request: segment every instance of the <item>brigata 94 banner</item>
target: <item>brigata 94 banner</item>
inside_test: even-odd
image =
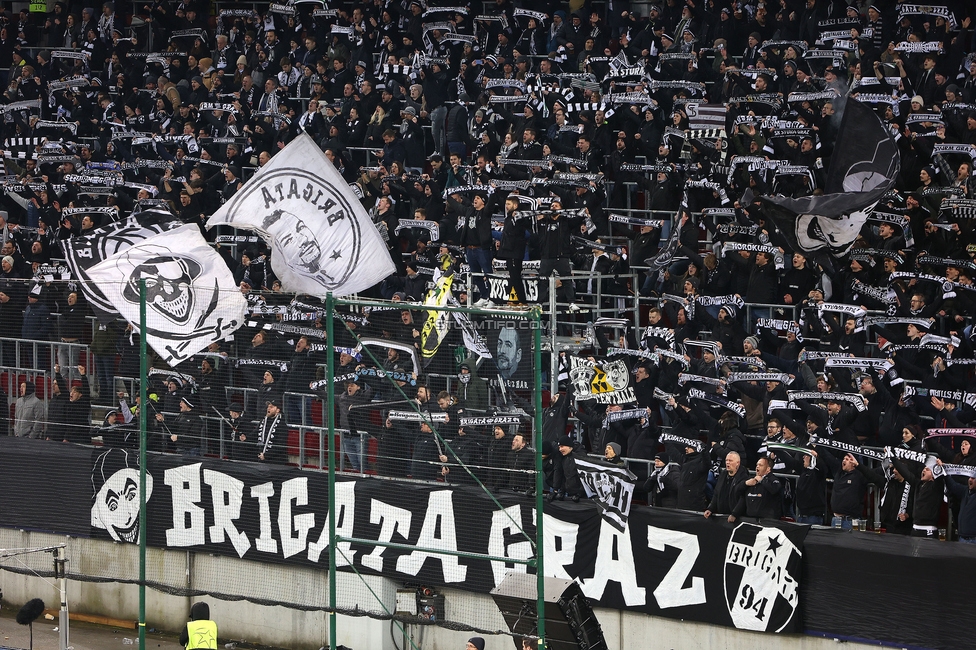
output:
[[[798,632],[801,567],[806,527],[774,522],[730,524],[722,519],[635,506],[622,531],[607,521],[594,501],[547,503],[545,514],[545,571],[550,576],[579,580],[585,594],[601,606],[769,632]],[[441,585],[487,594],[510,572],[526,570],[524,565],[430,553],[408,547],[465,552],[500,558],[527,559],[533,555],[535,500],[509,492],[498,495],[499,506],[473,488],[342,477],[336,483],[337,536],[404,544],[406,549],[342,542],[336,564],[342,569],[379,574],[399,582]],[[147,470],[148,545],[161,548],[232,556],[254,561],[329,567],[328,475],[294,468],[150,453]],[[132,451],[82,447],[5,437],[0,440],[0,525],[133,543],[139,540],[139,457]]]

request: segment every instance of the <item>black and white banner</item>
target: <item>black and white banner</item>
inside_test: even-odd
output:
[[[493,416],[479,416],[463,417],[459,418],[459,427],[478,426],[493,426],[500,425],[504,426],[513,425],[518,425],[522,422],[522,418],[518,415],[497,415]]]
[[[845,402],[850,404],[855,407],[858,411],[865,411],[867,408],[861,395],[854,393],[828,392],[806,391],[788,391],[789,401],[802,400],[829,401]]]
[[[489,301],[500,304],[517,301],[518,298],[515,289],[510,280],[507,276],[486,275],[486,279],[489,287]],[[537,302],[539,298],[539,278],[523,277],[522,280],[525,288],[526,298],[529,302]]]
[[[372,286],[396,270],[385,244],[360,203],[318,145],[308,135],[302,135],[291,142],[254,176],[207,221],[208,229],[223,224],[255,231],[272,246],[272,268],[286,290],[323,297],[329,292],[339,296],[355,293]]]
[[[899,20],[905,16],[917,15],[928,16],[935,16],[944,18],[952,30],[958,29],[954,13],[948,7],[943,5],[939,6],[929,5],[902,4],[898,5],[899,13]]]
[[[630,377],[626,362],[622,360],[589,362],[589,360],[574,356],[570,358],[571,364],[570,379],[575,387],[575,400],[594,400],[602,404],[622,404],[636,401],[634,390],[630,383]]]
[[[111,223],[103,227],[93,229],[84,234],[65,240],[62,245],[66,260],[74,278],[82,282],[82,288],[97,316],[106,319],[113,319],[118,312],[103,290],[96,286],[89,274],[90,270],[103,261],[123,252],[134,245],[158,234],[184,226],[183,222],[176,220],[171,213],[160,211],[147,211],[131,215],[125,220]]]
[[[409,422],[446,423],[449,418],[448,414],[439,412],[436,413],[407,410],[392,410],[388,412],[387,418],[392,421]]]
[[[834,357],[826,360],[825,367],[856,368],[876,368],[882,373],[893,367],[894,363],[890,359],[872,358],[844,357]]]
[[[599,606],[767,632],[799,632],[802,628],[799,614],[802,548],[809,527],[770,521],[730,524],[719,517],[632,506],[622,530],[611,523],[595,500],[546,504],[545,575],[578,581],[586,595]],[[534,500],[511,492],[498,493],[497,503],[475,488],[338,477],[335,492],[338,537],[403,544],[397,548],[340,541],[336,561],[340,570],[387,577],[392,581],[448,586],[486,595],[512,571],[524,571],[524,565],[438,553],[465,553],[524,560],[534,556]],[[150,454],[147,469],[147,542],[151,547],[327,570],[329,557],[328,474],[283,466]],[[32,439],[0,438],[0,476],[19,476],[0,491],[0,525],[136,544],[140,535],[138,499],[118,499],[139,489],[138,454],[117,449],[42,444]],[[51,472],[56,472],[61,490],[50,490]]]
[[[841,257],[849,251],[868,216],[876,204],[893,185],[900,169],[900,157],[897,145],[886,127],[870,108],[860,101],[850,101],[845,110],[838,137],[838,146],[832,156],[823,195],[798,198],[762,196],[770,221],[775,223],[780,235],[793,250],[812,252],[823,249],[836,257]]]
[[[668,433],[662,433],[659,438],[659,442],[666,444],[670,443],[693,449],[700,452],[703,448],[703,444],[700,440],[683,437]]]
[[[734,294],[723,296],[696,296],[695,301],[699,304],[705,306],[718,306],[731,305],[740,308],[745,304],[741,296]]]
[[[771,372],[757,373],[743,373],[738,372],[732,373],[726,376],[726,381],[730,382],[743,381],[774,381],[788,384],[792,382],[793,378],[787,373],[775,373]]]
[[[889,455],[883,450],[870,448],[844,442],[824,437],[812,436],[810,440],[810,446],[816,446],[827,447],[857,456],[862,456],[878,460],[883,460]]]
[[[708,393],[699,389],[691,388],[688,392],[688,399],[698,399],[716,404],[735,413],[741,418],[746,418],[746,413],[745,406],[739,402],[733,401],[711,393]]]
[[[220,256],[206,241],[195,224],[188,224],[179,228],[160,233],[141,241],[87,269],[88,276],[101,290],[115,310],[137,330],[140,326],[140,280],[145,280],[146,328],[146,341],[170,366],[175,366],[214,342],[224,340],[244,323],[247,303],[237,287],[232,274]]]
[[[944,463],[940,465],[938,463],[932,467],[933,475],[937,478],[943,475],[958,476],[963,476],[976,478],[976,467],[970,465],[950,464]]]
[[[395,229],[394,234],[399,234],[401,230],[408,228],[413,228],[424,229],[428,231],[430,239],[435,242],[440,239],[439,224],[434,221],[410,219],[412,220],[401,219]]]
[[[626,468],[599,462],[577,458],[575,461],[579,476],[588,497],[594,498],[605,520],[622,533],[626,532],[627,521],[629,516],[637,477]]]

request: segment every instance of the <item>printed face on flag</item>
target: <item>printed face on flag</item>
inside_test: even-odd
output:
[[[812,251],[827,248],[835,254],[844,254],[858,237],[865,220],[870,213],[875,204],[871,204],[867,209],[856,211],[838,218],[833,218],[809,214],[798,215],[796,222],[796,239],[802,249],[806,251]]]
[[[347,295],[370,287],[396,270],[387,249],[371,220],[346,182],[312,139],[303,134],[283,149],[209,219],[208,228],[223,224],[258,232],[272,247],[271,265],[284,290],[323,297],[328,293]]]
[[[864,224],[885,192],[892,187],[900,169],[900,158],[897,146],[887,128],[869,108],[859,101],[853,100],[847,103],[837,140],[838,144],[833,154],[823,195],[794,198],[780,195],[761,197],[768,215],[787,241],[790,248],[811,252],[825,249],[838,258],[849,251]]]
[[[247,303],[237,288],[232,275],[220,256],[209,246],[195,226],[189,225],[156,235],[136,244],[89,269],[89,276],[102,290],[114,308],[138,330],[140,322],[140,281],[146,281],[146,342],[173,367],[212,343],[225,338],[243,324]]]
[[[498,375],[507,380],[514,378],[519,372],[523,359],[523,335],[527,332],[522,332],[517,329],[505,327],[497,330],[497,336],[494,341],[495,345],[489,349],[493,350],[493,359]]]

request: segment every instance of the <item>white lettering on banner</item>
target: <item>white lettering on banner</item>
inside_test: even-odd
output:
[[[394,533],[400,536],[404,541],[408,541],[408,537],[411,525],[412,515],[411,511],[406,509],[397,507],[375,499],[370,500],[370,524],[381,526],[377,542],[386,543],[392,542]],[[386,546],[377,545],[370,554],[366,555],[361,558],[362,565],[375,571],[383,572],[383,556]]]
[[[273,483],[267,482],[251,488],[250,493],[251,498],[257,498],[259,507],[259,520],[260,532],[259,537],[255,540],[257,550],[269,553],[277,553],[278,549],[277,541],[274,538],[272,533],[270,509],[270,499],[275,493]]]
[[[309,562],[318,563],[329,554],[329,518],[308,506],[321,502],[314,479],[304,475],[247,487],[246,482],[224,472],[203,468],[203,462],[165,469],[162,482],[170,488],[171,527],[164,533],[169,548],[188,548],[228,542],[242,559],[252,550],[283,559],[306,556]],[[689,532],[648,525],[632,530],[628,524],[623,531],[602,517],[595,549],[586,544],[585,573],[580,576],[578,551],[580,525],[545,514],[545,575],[579,581],[588,599],[605,600],[609,583],[616,582],[626,608],[652,606],[662,611],[707,604],[706,586],[719,579],[704,573],[699,561],[709,542]],[[800,551],[781,529],[745,523],[736,527],[724,548],[724,592],[731,622],[740,629],[774,632],[787,628],[798,605]],[[387,546],[376,545],[356,564],[382,574],[397,572],[403,579],[439,569],[437,565],[427,566],[430,559],[439,564],[442,579],[430,578],[445,585],[464,583],[469,577],[468,567],[456,555],[459,545],[453,489],[435,489],[427,494],[427,499],[405,508],[369,498],[370,539],[382,544],[401,542],[412,547],[387,566]],[[491,580],[497,587],[510,572],[525,573],[536,549],[520,528],[527,504],[518,503],[491,511],[490,530],[476,543],[490,559]],[[336,483],[336,535],[352,539],[356,521],[356,480]],[[636,558],[642,558],[650,552],[659,553],[641,561],[664,562],[656,573],[663,576],[652,584],[642,584],[636,571]],[[356,562],[351,542],[341,541],[336,550],[336,565],[343,568]],[[245,497],[254,500],[246,505],[258,521],[241,522]],[[646,551],[639,541],[636,556],[631,533],[640,541],[646,534]]]
[[[728,607],[733,623],[737,628],[758,631],[780,631],[790,622],[798,604],[798,577],[790,572],[789,565],[793,556],[801,553],[782,530],[750,524],[742,524],[735,529],[727,547],[725,562],[725,589]]]
[[[278,527],[284,559],[305,551],[309,529],[314,528],[315,518],[314,513],[307,513],[292,517],[292,502],[297,506],[308,506],[308,479],[304,477],[299,477],[282,482],[278,514]],[[297,532],[297,536],[292,535]]]
[[[579,524],[564,521],[549,514],[544,514],[544,567],[546,576],[571,580],[575,578],[567,572],[566,567],[572,565],[575,561]],[[533,508],[533,522],[537,516],[537,510]]]
[[[521,506],[517,504],[501,510],[497,510],[492,513],[492,523],[488,541],[488,554],[497,557],[509,557],[521,560],[527,560],[532,557],[532,544],[527,540],[513,543],[507,546],[505,542],[506,535],[512,536],[523,534],[515,522],[521,522]],[[526,564],[510,564],[499,561],[490,561],[495,585],[498,586],[508,573],[514,572],[521,573],[526,573]]]
[[[429,494],[428,503],[422,528],[416,544],[418,547],[457,552],[457,541],[452,490],[436,490]],[[458,557],[416,550],[410,554],[397,558],[396,571],[416,576],[428,558],[440,561],[445,584],[463,582],[467,574],[467,567],[459,564]]]
[[[515,301],[517,297],[507,278],[488,277],[489,287],[489,299],[497,301]],[[537,301],[539,296],[537,279],[523,278],[526,294],[526,299],[530,301]]]
[[[670,569],[653,593],[658,605],[662,609],[707,603],[703,578],[694,576],[689,587],[684,587],[700,553],[698,538],[694,534],[649,526],[647,533],[648,547],[653,550],[664,552],[668,546],[679,549],[679,555]]]
[[[203,482],[210,486],[214,524],[209,528],[210,542],[215,543],[224,543],[225,534],[237,553],[242,558],[252,545],[244,532],[238,531],[234,523],[240,516],[243,499],[244,483],[237,479],[224,473],[211,470],[203,470]]]
[[[354,528],[355,498],[355,491],[356,481],[342,481],[335,484],[336,493],[335,497],[336,527],[336,535],[343,537],[353,537]],[[308,545],[308,559],[313,562],[318,562],[321,553],[329,548],[329,517],[327,513],[324,519],[324,524],[317,541]],[[341,542],[337,544],[336,559],[336,567],[350,566],[353,562],[356,552],[352,551],[350,542]]]
[[[201,500],[200,470],[202,463],[168,469],[164,473],[164,484],[171,488],[173,513],[172,527],[166,531],[167,546],[184,547],[205,544],[205,510],[196,504]]]
[[[727,562],[763,572],[780,594],[790,602],[795,604],[797,599],[796,585],[789,573],[785,571],[782,565],[775,562],[775,556],[770,554],[757,552],[753,547],[737,543],[730,543],[728,549]]]
[[[608,582],[613,581],[620,585],[622,595],[627,606],[643,606],[646,601],[646,589],[637,585],[633,551],[628,525],[622,533],[601,517],[599,539],[593,577],[581,581],[583,591],[587,597],[598,600],[602,599]]]

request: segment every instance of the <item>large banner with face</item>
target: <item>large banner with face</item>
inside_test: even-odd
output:
[[[526,318],[505,319],[501,318],[483,319],[481,324],[492,358],[485,361],[487,369],[481,369],[481,374],[489,378],[493,385],[497,385],[499,379],[504,380],[507,389],[528,389],[533,386],[533,368],[534,358],[532,346],[533,336],[533,322]]]
[[[546,575],[578,580],[587,596],[602,606],[770,632],[798,631],[804,527],[774,522],[728,524],[722,519],[635,506],[622,530],[607,521],[595,501],[548,503],[544,521]],[[524,565],[435,554],[410,547],[523,559],[534,556],[534,500],[512,493],[496,495],[499,505],[474,488],[438,484],[428,485],[363,478],[336,483],[337,536],[405,544],[400,550],[372,544],[340,543],[337,566],[404,582],[443,585],[488,594],[510,571],[524,571]],[[328,475],[288,467],[152,454],[148,462],[147,543],[154,547],[327,569],[329,548]],[[139,543],[139,457],[132,451],[97,449],[3,437],[0,446],[0,525],[131,543]]]

